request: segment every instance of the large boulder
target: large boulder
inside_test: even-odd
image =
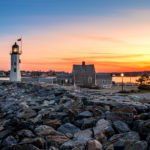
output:
[[[18,114],[18,118],[24,119],[28,119],[36,116],[37,114],[34,110],[30,109],[26,109],[28,110],[25,110],[21,113]]]
[[[108,150],[114,150],[114,147],[112,143],[111,145],[110,145],[105,149]]]
[[[96,124],[96,127],[93,128],[94,133],[94,137],[95,136],[101,132],[103,133],[108,137],[112,136],[114,133],[114,129],[112,127],[110,122],[104,119],[100,119]]]
[[[150,130],[150,119],[148,120],[138,120],[134,122],[134,130],[138,131],[141,135],[146,136],[149,134]]]
[[[6,147],[10,147],[14,145],[17,145],[17,140],[12,136],[7,136],[9,137],[5,138],[2,144],[2,145]]]
[[[71,150],[76,147],[77,148],[81,149],[82,150],[85,148],[87,142],[92,139],[92,133],[91,129],[85,129],[87,130],[83,130],[75,134],[73,139],[68,141],[64,143],[61,147],[62,150]]]
[[[87,143],[86,149],[89,150],[102,150],[102,145],[99,141],[95,140],[89,140]]]
[[[125,147],[124,150],[147,150],[148,146],[147,142],[145,141],[139,141],[135,142],[131,143],[133,142],[127,142]]]
[[[118,133],[120,133],[129,132],[130,130],[129,126],[125,123],[123,121],[117,120],[119,121],[114,121],[113,124]]]
[[[41,149],[44,148],[45,143],[46,143],[44,139],[45,138],[37,137],[35,138],[23,138],[21,142],[18,144],[31,144]]]
[[[118,112],[131,113],[135,115],[137,114],[137,110],[133,107],[115,107],[110,111],[114,112]]]
[[[53,119],[55,120],[48,120],[44,121],[44,123],[42,124],[47,125],[53,127],[55,129],[57,129],[62,123],[62,121],[57,119]]]
[[[103,147],[104,145],[104,149],[106,149],[109,145],[113,144],[114,148],[117,149],[121,149],[125,148],[126,144],[129,143],[134,143],[140,140],[140,137],[138,133],[136,132],[128,132],[124,133],[118,134],[113,135],[106,143],[104,143]]]
[[[20,137],[27,137],[31,138],[35,137],[35,136],[31,130],[23,129],[19,131],[18,130],[17,135]]]
[[[109,120],[115,121],[120,120],[128,124],[131,124],[133,121],[134,117],[133,113],[124,112],[118,111],[119,112],[115,111],[113,112],[107,112],[106,114],[106,118]]]
[[[45,136],[51,134],[56,133],[56,129],[55,131],[52,127],[45,125],[41,125],[36,128],[35,129],[35,133],[40,136]]]
[[[52,119],[56,119],[61,120],[64,119],[67,115],[68,117],[68,113],[64,112],[51,112],[50,117]],[[59,111],[60,111],[60,110],[59,109]]]
[[[4,130],[0,132],[0,139],[2,139],[9,135],[11,132],[10,130]]]
[[[67,137],[62,134],[61,134],[57,132],[57,133],[50,135],[46,136],[46,140],[48,145],[50,146],[54,146],[58,148],[63,144],[69,140]]]
[[[33,145],[29,144],[24,144],[22,145],[15,145],[8,148],[4,148],[3,150],[40,150],[40,149]]]
[[[85,118],[74,121],[74,124],[79,127],[83,130],[84,129],[90,128],[94,126],[95,126],[95,125],[97,121],[97,119],[93,117],[89,117],[91,118]]]
[[[105,134],[101,132],[100,132],[94,136],[94,139],[98,140],[99,142],[103,143],[107,141],[107,138]]]
[[[140,114],[139,114],[135,116],[135,120],[146,120],[150,119],[150,113],[142,113]]]
[[[4,128],[9,129],[16,131],[23,129],[29,129],[33,130],[34,128],[34,124],[28,121],[18,120],[20,119],[11,118],[13,119],[6,120],[3,124]]]
[[[80,131],[80,129],[74,125],[70,123],[66,123],[62,125],[56,130],[58,131],[64,134],[65,134],[69,133],[73,135],[78,132]]]
[[[146,138],[146,140],[150,146],[150,132]]]

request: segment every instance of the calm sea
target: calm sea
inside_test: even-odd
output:
[[[123,77],[123,82],[126,83],[137,83],[136,80],[137,80],[141,77],[139,76],[135,77]],[[112,80],[116,83],[121,83],[122,81],[122,77],[112,77]]]

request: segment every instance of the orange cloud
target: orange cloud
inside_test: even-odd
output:
[[[150,10],[146,10],[137,11],[139,10],[129,11],[126,15],[119,15],[116,17],[82,17],[75,19],[67,20],[63,25],[58,23],[55,27],[51,27],[47,22],[47,25],[32,27],[28,29],[28,33],[24,28],[23,43],[23,53],[21,56],[22,61],[21,66],[21,70],[56,70],[63,71],[63,70],[71,72],[73,64],[80,64],[84,60],[89,64],[95,64],[96,70],[101,72],[124,71],[135,71],[150,70],[150,43],[149,45],[150,37]],[[18,38],[15,32],[15,35],[7,36],[0,36],[0,70],[3,69],[8,70],[10,67],[10,57],[9,52],[14,41]]]
[[[82,61],[84,59],[85,60],[89,60],[87,61],[95,59],[103,60],[101,59],[107,59],[109,61],[108,59],[115,59],[116,61],[116,59],[120,60],[120,59],[137,58],[145,56],[144,54],[114,54],[108,55],[110,54],[106,55],[102,54],[103,55],[93,56],[80,57],[66,58],[62,58],[62,60],[69,61]],[[149,55],[150,57],[150,54]]]
[[[119,40],[118,40],[114,38],[110,37],[99,36],[85,35],[79,35],[76,34],[72,35],[68,35],[73,38],[77,38],[85,40],[92,40],[106,42],[118,42],[116,43],[121,42],[123,41]]]

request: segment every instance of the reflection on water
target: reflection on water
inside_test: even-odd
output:
[[[0,80],[4,80],[2,81],[6,80],[5,81],[10,79],[8,78],[10,77],[0,77]]]
[[[137,83],[136,80],[137,80],[141,77],[139,76],[135,76],[137,77],[123,77],[123,82],[126,83]],[[112,80],[116,83],[121,83],[122,81],[122,77],[112,77]]]

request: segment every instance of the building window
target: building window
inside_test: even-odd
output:
[[[16,72],[16,68],[14,68],[14,72]]]
[[[92,82],[92,77],[88,77],[88,83],[91,84]]]
[[[68,83],[68,79],[65,79],[65,83]]]
[[[16,66],[16,62],[14,62],[15,67]]]

